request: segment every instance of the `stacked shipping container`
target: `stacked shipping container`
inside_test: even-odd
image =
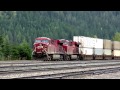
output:
[[[80,53],[82,57],[80,58],[85,59],[93,59],[93,52],[94,42],[93,38],[86,37],[82,36],[75,36],[73,37],[73,41],[74,41],[82,43],[79,45],[79,55]]]
[[[114,59],[120,59],[120,42],[116,41],[113,41],[112,45],[113,47],[112,46],[113,55]]]
[[[104,39],[103,42],[103,48],[104,54],[103,59],[112,59],[112,41],[110,40]]]
[[[103,59],[103,39],[92,38],[88,37],[80,36],[75,36],[73,37],[73,41],[74,41],[82,43],[79,45],[79,52],[82,56],[82,58],[87,59]]]
[[[103,39],[99,39],[95,38],[95,46],[93,50],[94,52],[94,59],[103,59]]]
[[[81,44],[79,46],[79,54],[81,54],[82,58],[85,59],[112,59],[114,56],[114,59],[120,59],[120,42],[116,41],[106,40],[108,39],[101,39],[88,37],[82,36],[73,36],[73,41],[80,42]]]

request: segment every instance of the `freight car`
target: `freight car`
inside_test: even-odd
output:
[[[80,60],[104,60],[109,59],[107,60],[114,59],[120,59],[120,42],[116,41],[113,41],[105,39],[101,39],[88,37],[82,36],[73,36],[73,40],[57,39],[53,39],[45,37],[40,37],[36,38],[33,46],[34,46],[33,50],[32,55],[34,59],[49,60]]]

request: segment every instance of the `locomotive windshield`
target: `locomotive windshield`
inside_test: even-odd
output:
[[[35,40],[35,43],[49,43],[49,40]]]

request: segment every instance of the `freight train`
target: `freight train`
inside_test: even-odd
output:
[[[94,38],[82,36],[73,36],[73,40],[59,39],[53,39],[46,37],[40,37],[36,38],[33,47],[33,51],[32,53],[33,59],[48,60],[50,61],[55,60],[61,60],[65,61],[76,60],[107,60],[116,59],[120,59],[120,42],[118,41],[113,41],[105,39]]]

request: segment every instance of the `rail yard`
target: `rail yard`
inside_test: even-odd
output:
[[[21,61],[0,61],[0,79],[107,79],[118,79],[120,75],[120,60],[93,60],[75,61],[43,61],[33,60],[29,61],[27,60],[23,60]]]
[[[72,40],[58,39],[57,40],[46,37],[39,37],[35,39],[35,43],[33,44],[32,59],[32,60],[5,61],[1,61],[0,64],[0,79],[90,79],[114,78],[118,79],[120,74],[120,42],[103,39],[95,38],[80,36],[73,36],[73,42]],[[117,72],[117,77],[116,75]]]
[[[0,24],[1,22],[0,29],[0,79],[120,79],[120,26],[119,24],[120,12],[90,12],[92,11],[84,12],[85,11],[80,12],[56,11],[52,11],[26,12],[25,13],[21,11],[20,12],[16,11],[8,12],[10,11],[0,11]]]

